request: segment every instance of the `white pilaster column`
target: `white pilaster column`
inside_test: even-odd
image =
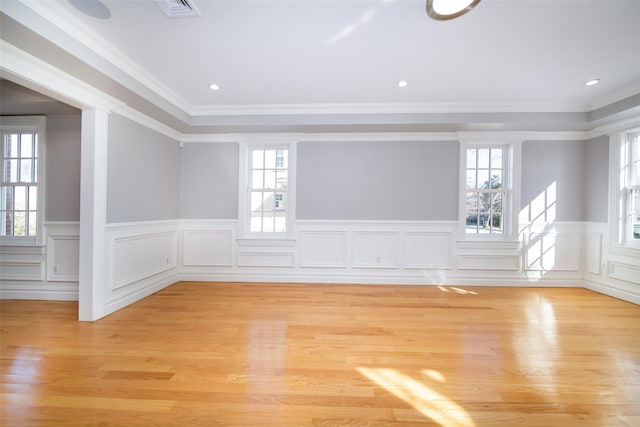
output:
[[[106,282],[105,258],[106,246],[105,236],[107,207],[107,159],[109,114],[105,111],[99,110],[83,110],[82,115],[81,150],[81,189],[80,212],[79,297],[79,321],[91,321],[96,320],[103,316],[104,299]]]

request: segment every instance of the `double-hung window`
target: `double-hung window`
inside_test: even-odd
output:
[[[1,117],[0,122],[1,136],[0,193],[0,238],[2,242],[10,244],[35,244],[41,235],[43,207],[43,174],[44,140],[45,118],[41,116],[22,116],[20,117]]]
[[[630,135],[630,142],[629,153],[630,157],[629,166],[629,176],[627,188],[627,198],[628,238],[634,241],[640,242],[640,133]]]
[[[472,147],[466,149],[466,172],[465,189],[466,193],[465,228],[465,234],[504,234],[504,206],[506,189],[503,183],[504,169],[505,147]]]
[[[461,142],[460,167],[460,198],[459,211],[460,233],[462,239],[490,239],[511,240],[517,237],[517,213],[515,207],[518,203],[519,170],[521,142],[487,142],[484,138],[477,142],[472,139]]]
[[[634,247],[640,247],[640,128],[632,131],[614,135],[611,145],[612,151],[612,158],[615,162],[612,166],[612,189],[611,193],[616,198],[610,206],[618,212],[612,212],[612,218],[620,218],[612,225],[618,229],[611,235],[616,236],[616,243]]]
[[[295,215],[295,143],[258,143],[241,143],[240,154],[240,183],[239,212],[241,228],[241,237],[287,237],[292,235]]]

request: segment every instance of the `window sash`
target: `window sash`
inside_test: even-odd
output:
[[[41,179],[44,175],[44,135],[46,120],[44,116],[21,116],[19,117],[0,117],[1,138],[0,143],[0,241],[4,244],[29,245],[41,243],[43,237],[42,212],[44,212],[44,184]]]
[[[295,224],[295,175],[296,141],[275,141],[270,138],[250,138],[250,140],[240,141],[239,160],[239,235],[241,239],[266,239],[273,238],[278,240],[292,238]]]
[[[464,234],[468,236],[505,235],[505,216],[507,197],[507,190],[505,183],[507,168],[507,158],[508,148],[503,145],[469,145],[463,148],[464,158],[460,164],[464,165],[465,180],[463,189],[465,196],[464,221]]]

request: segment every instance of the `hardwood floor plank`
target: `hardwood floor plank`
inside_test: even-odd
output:
[[[583,289],[567,288],[521,288],[181,282],[94,323],[77,322],[77,303],[37,301],[0,301],[0,414],[2,426],[109,425],[149,426],[418,426],[463,427],[498,426],[640,426],[640,307]]]

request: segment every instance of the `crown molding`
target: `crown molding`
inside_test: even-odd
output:
[[[593,101],[589,106],[589,110],[593,111],[607,106],[630,97],[640,94],[640,82],[639,82],[632,85],[599,98]]]
[[[51,94],[58,98],[62,97],[66,101],[77,107],[102,110],[109,112],[117,108],[126,106],[123,102],[101,91],[79,79],[61,70],[5,41],[0,38],[0,50],[2,54],[2,62],[0,62],[0,75],[20,82],[45,94]]]
[[[92,29],[57,2],[53,1],[28,1],[22,3],[55,27],[74,40],[120,70],[140,84],[165,100],[170,104],[179,109],[186,114],[192,109],[190,103],[170,89],[156,78],[141,67],[134,61],[98,34]],[[133,91],[146,98],[138,89],[128,87]]]
[[[175,140],[184,142],[183,138],[183,134],[168,126],[150,117],[127,105],[124,105],[112,110],[112,112],[133,121],[170,138]]]
[[[638,128],[640,128],[640,116],[633,117],[621,120],[589,130],[589,131],[584,132],[585,136],[584,139],[586,140],[595,138],[600,136],[607,135],[618,132]]]
[[[187,117],[246,116],[269,115],[336,115],[359,114],[425,114],[448,113],[578,113],[589,112],[640,93],[640,82],[634,85],[588,103],[538,103],[534,104],[520,103],[379,103],[311,104],[269,104],[193,105],[148,72],[59,3],[55,1],[26,1],[21,3],[29,10],[41,17],[55,28],[88,50],[100,57],[141,86],[137,88],[127,87],[144,98],[152,102],[141,88],[148,90]],[[34,31],[38,31],[27,24],[28,17],[14,11],[9,7],[1,7],[11,16],[15,15],[22,22]]]
[[[535,104],[513,103],[338,103],[320,103],[316,104],[241,104],[194,106],[189,113],[192,117],[221,116],[289,115],[330,115],[361,114],[423,114],[446,113],[539,113],[552,112],[556,113],[569,112],[590,112],[590,106],[582,104]]]

